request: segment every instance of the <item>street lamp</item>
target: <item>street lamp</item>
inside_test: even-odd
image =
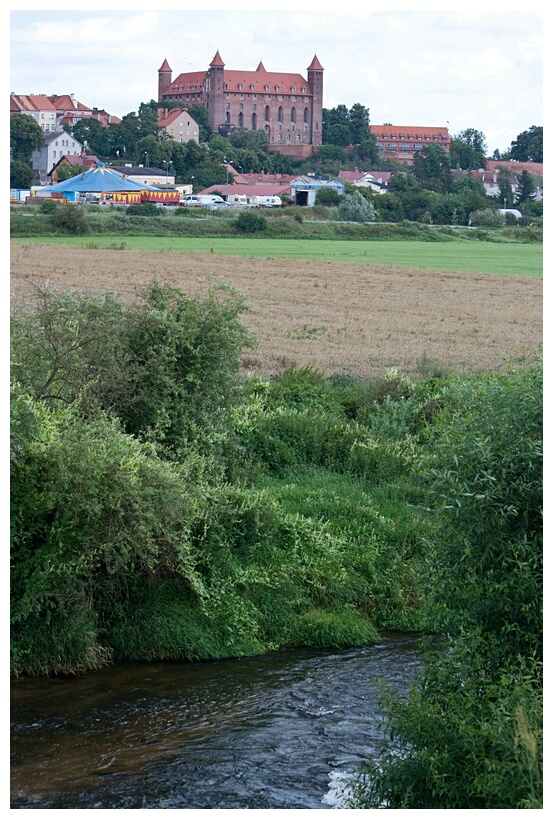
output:
[[[148,154],[149,153],[145,152],[145,166],[146,168],[149,167],[148,160],[149,162]]]
[[[168,170],[170,165],[172,164],[171,161],[168,161],[164,160],[162,161],[166,166],[166,188],[168,185]]]

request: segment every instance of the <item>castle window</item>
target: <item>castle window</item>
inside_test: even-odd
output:
[[[240,110],[243,110],[243,103],[240,103],[239,106]]]
[[[255,111],[256,111],[257,105],[256,107],[256,103],[253,103],[252,106],[252,110]]]
[[[290,141],[290,134],[287,134],[286,137],[286,141]]]
[[[253,84],[250,85],[250,90],[253,91],[255,91],[255,85]]]
[[[277,92],[280,92],[280,87],[278,84],[275,88],[276,93]]]
[[[243,89],[243,84],[240,83],[239,86],[238,85],[240,91],[244,90]]]
[[[296,89],[296,87],[294,86],[291,87],[291,92],[294,93],[295,93]]]
[[[230,109],[230,103],[227,103],[226,105],[226,109]]]
[[[267,93],[270,89],[270,86],[269,85],[265,85],[265,90]]]
[[[226,122],[226,123],[230,123],[230,112],[227,111],[225,116]]]
[[[251,124],[252,130],[256,130],[257,128],[257,117],[256,113],[253,113],[252,115]]]
[[[297,122],[296,121],[296,110],[294,106],[293,106],[290,111],[290,121],[293,123]]]
[[[304,109],[303,115],[304,123],[309,123],[309,110],[306,106]]]
[[[299,142],[301,141],[301,135],[299,132],[296,137],[298,143]]]
[[[228,90],[228,83],[224,83],[223,88],[225,89],[223,90]]]
[[[243,127],[244,125],[244,116],[243,112],[240,112],[239,115],[238,119],[238,123],[239,127]]]
[[[270,119],[270,108],[271,107],[267,106],[265,108],[265,120],[267,123]]]
[[[277,118],[279,123],[281,123],[283,120],[283,109],[281,105],[280,107],[279,105]]]

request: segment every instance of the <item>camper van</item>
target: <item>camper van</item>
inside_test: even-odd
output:
[[[248,207],[248,199],[246,195],[242,194],[233,193],[227,195],[227,202],[231,205],[235,207]]]
[[[256,207],[282,207],[282,201],[280,197],[275,195],[265,196],[256,196],[258,195],[248,197],[248,202],[251,206]]]
[[[220,195],[210,195],[206,194],[202,195],[198,194],[187,194],[179,202],[179,206],[188,207],[208,207],[216,203],[220,203],[224,201]]]

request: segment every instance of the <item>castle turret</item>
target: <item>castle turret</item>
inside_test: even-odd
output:
[[[172,82],[172,71],[166,58],[158,71],[158,101],[163,101],[163,96],[168,90]]]
[[[316,55],[315,55],[307,71],[308,82],[312,93],[312,109],[311,132],[311,142],[313,146],[322,144],[322,123],[323,101],[323,68]]]
[[[206,74],[205,89],[205,94],[206,106],[210,125],[216,132],[220,124],[224,124],[225,118],[224,69],[225,65],[220,55],[218,49],[215,55]]]

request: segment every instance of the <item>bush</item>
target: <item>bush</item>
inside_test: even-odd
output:
[[[73,204],[68,204],[59,207],[49,215],[49,219],[50,223],[56,232],[74,235],[82,235],[90,232],[90,227],[85,214],[81,207]]]
[[[161,216],[163,212],[163,208],[158,208],[154,202],[145,202],[135,205],[131,205],[124,211],[128,217],[132,216],[157,217]]]
[[[498,209],[486,208],[471,213],[469,219],[469,225],[476,227],[503,227],[505,224],[505,218]]]
[[[343,198],[337,210],[337,218],[342,221],[363,222],[375,222],[375,213],[373,205],[366,200],[358,191],[352,194],[346,194]]]
[[[63,201],[61,204],[58,200],[48,198],[43,201],[39,206],[40,213],[45,214],[50,214],[56,211],[58,207],[59,207],[64,205]]]
[[[249,234],[266,230],[267,226],[267,221],[265,217],[250,210],[243,210],[238,216],[234,224],[238,232],[244,234]]]
[[[341,201],[342,197],[335,188],[325,187],[318,190],[315,199],[315,205],[330,206],[338,205]]]

